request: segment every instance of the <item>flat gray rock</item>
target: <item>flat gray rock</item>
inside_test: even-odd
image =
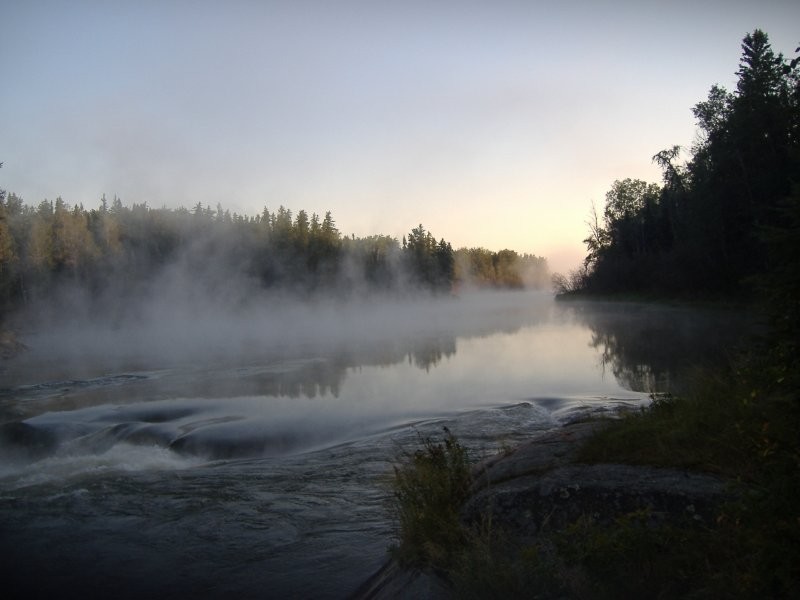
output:
[[[515,448],[511,452],[491,457],[477,464],[473,469],[474,482],[472,488],[476,492],[503,481],[545,471],[572,462],[582,442],[607,426],[608,421],[590,421],[570,424],[560,428],[546,432]]]

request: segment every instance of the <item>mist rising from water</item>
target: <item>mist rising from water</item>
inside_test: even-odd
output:
[[[129,289],[117,281],[95,298],[85,290],[66,285],[46,300],[24,310],[15,323],[29,351],[15,360],[22,371],[26,363],[47,361],[66,376],[70,372],[82,377],[128,368],[153,369],[172,364],[208,364],[249,362],[265,355],[287,356],[392,339],[406,339],[465,329],[498,326],[497,319],[505,319],[516,304],[528,311],[532,302],[547,312],[552,299],[546,294],[471,292],[458,297],[409,288],[399,293],[367,293],[357,287],[348,292],[304,294],[282,290],[266,290],[223,261],[209,261],[200,272],[189,268],[198,261],[179,260],[165,267],[147,287]]]

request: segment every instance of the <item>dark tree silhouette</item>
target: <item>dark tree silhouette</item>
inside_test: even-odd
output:
[[[789,62],[771,49],[767,34],[758,29],[743,38],[736,90],[730,93],[718,84],[711,87],[707,98],[692,108],[698,127],[698,139],[684,165],[678,162],[683,149],[676,146],[658,152],[652,159],[663,171],[662,186],[627,179],[615,182],[607,195],[602,219],[593,211],[587,239],[586,271],[579,284],[588,291],[600,292],[711,293],[752,293],[760,275],[780,268],[788,257],[767,240],[783,239],[778,232],[793,222],[786,214],[797,201],[791,187],[800,180],[800,76],[797,59]]]

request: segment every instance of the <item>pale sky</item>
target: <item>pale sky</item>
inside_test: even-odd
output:
[[[691,146],[696,131],[690,107],[703,99],[714,82],[734,89],[742,37],[756,27],[767,31],[774,49],[791,58],[800,42],[800,2],[792,1],[486,1],[170,1],[0,0],[0,186],[33,204],[60,196],[69,204],[95,208],[101,195],[157,207],[211,205],[250,215],[280,206],[322,214],[330,210],[343,234],[401,236],[419,223],[456,246],[505,248],[547,256],[554,270],[566,270],[580,263],[591,201],[601,204],[613,180],[629,177],[658,182],[661,176],[650,157],[671,145]]]

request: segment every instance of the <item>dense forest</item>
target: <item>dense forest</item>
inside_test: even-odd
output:
[[[732,299],[766,316],[769,327],[733,346],[730,366],[699,374],[681,395],[654,401],[649,409],[596,437],[583,451],[587,461],[687,467],[722,474],[743,491],[739,499],[722,507],[716,524],[696,538],[685,529],[680,550],[670,556],[655,532],[650,539],[652,553],[638,544],[605,565],[597,579],[619,594],[605,566],[611,563],[625,565],[624,579],[639,558],[662,565],[663,582],[649,577],[645,584],[648,594],[675,596],[673,585],[682,578],[687,597],[798,597],[800,582],[798,578],[800,527],[797,499],[800,494],[800,346],[800,64],[800,56],[789,61],[772,50],[766,33],[757,29],[744,37],[735,92],[713,85],[706,100],[693,106],[700,132],[687,160],[680,163],[681,148],[676,147],[657,153],[654,159],[664,171],[661,185],[628,179],[614,182],[601,215],[591,214],[585,264],[567,277],[554,275],[554,283],[564,297],[604,295]],[[702,570],[684,571],[687,556],[696,551]],[[596,554],[614,552],[612,544],[591,546]],[[621,527],[611,533],[599,532],[609,541],[625,533]]]
[[[744,37],[736,87],[733,92],[714,84],[707,97],[692,108],[699,131],[689,152],[678,146],[658,152],[652,159],[664,171],[661,185],[628,178],[613,182],[601,214],[593,208],[586,242],[588,254],[582,267],[567,276],[554,275],[554,284],[560,292],[579,291],[594,293],[642,293],[660,296],[754,296],[755,292],[777,293],[774,276],[780,277],[782,287],[793,286],[788,295],[798,298],[798,237],[800,230],[800,72],[797,58],[789,61],[772,50],[767,34],[758,29]]]
[[[149,207],[146,203],[126,206],[117,198],[100,200],[98,208],[89,210],[80,205],[70,206],[60,198],[31,207],[15,194],[0,191],[0,314],[53,297],[54,291],[68,288],[84,290],[86,297],[100,304],[113,298],[135,298],[148,294],[171,277],[190,277],[189,288],[210,294],[223,294],[246,283],[252,289],[286,290],[303,294],[346,294],[375,291],[403,293],[425,291],[449,293],[464,286],[515,288],[546,285],[548,278],[546,259],[509,250],[495,252],[480,248],[454,250],[443,238],[438,240],[420,224],[400,240],[382,234],[361,238],[342,235],[329,211],[323,218],[300,209],[296,214],[282,206],[272,213],[265,208],[261,214],[249,217],[197,204],[192,210]]]

